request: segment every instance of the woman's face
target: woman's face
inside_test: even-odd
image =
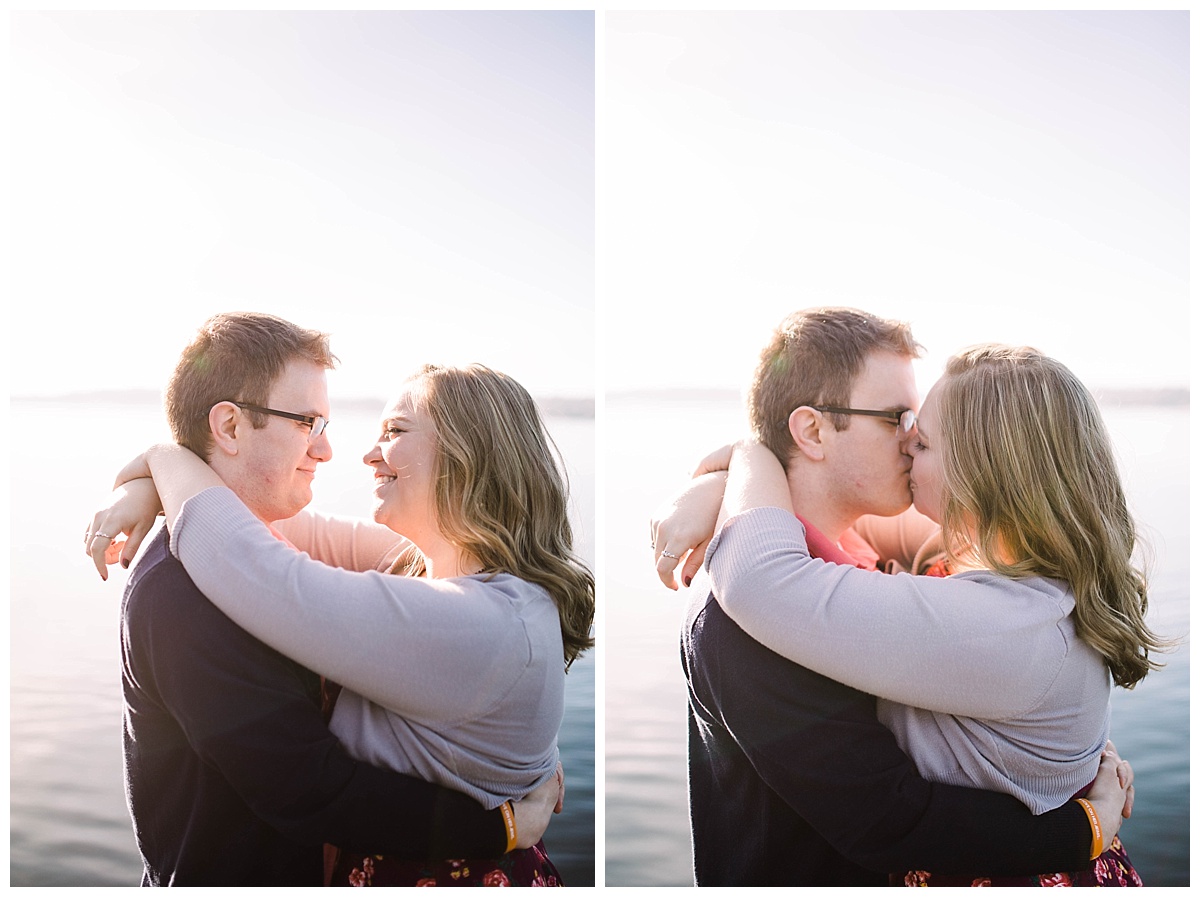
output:
[[[921,513],[939,523],[943,488],[941,460],[942,443],[938,407],[943,381],[939,380],[930,391],[919,412],[917,425],[909,436],[904,450],[912,457],[910,480],[914,505]]]
[[[419,545],[425,533],[438,531],[434,489],[436,458],[436,436],[432,421],[418,401],[415,383],[405,387],[395,402],[384,411],[381,421],[379,439],[363,459],[375,472],[374,505],[373,518]]]

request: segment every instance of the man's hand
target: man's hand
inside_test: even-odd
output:
[[[1103,845],[1106,850],[1117,835],[1124,819],[1131,816],[1134,802],[1133,771],[1131,764],[1119,757],[1112,742],[1108,741],[1094,786],[1085,796],[1095,809],[1101,824]]]
[[[162,507],[153,480],[147,477],[128,481],[113,493],[114,498],[108,507],[95,514],[85,533],[85,553],[91,557],[102,579],[107,580],[107,566],[120,562],[126,568],[134,557],[146,535],[150,532]]]
[[[713,536],[725,489],[726,472],[707,473],[692,480],[685,491],[658,511],[651,522],[652,543],[656,570],[664,585],[674,590],[680,588],[675,576],[676,568],[680,568],[680,578],[684,586],[690,585],[692,578],[702,565],[706,549]]]
[[[534,846],[543,836],[553,814],[562,812],[565,790],[565,779],[562,765],[559,763],[554,776],[525,797],[518,801],[512,801],[517,831],[517,849],[524,849]]]

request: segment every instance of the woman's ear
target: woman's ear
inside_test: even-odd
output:
[[[822,415],[810,406],[801,406],[794,409],[788,419],[788,427],[792,440],[798,451],[811,460],[823,460],[825,453],[820,431],[823,420]]]
[[[210,409],[208,417],[210,429],[214,442],[214,450],[230,456],[237,455],[237,428],[239,421],[239,409],[231,402],[219,402]]]

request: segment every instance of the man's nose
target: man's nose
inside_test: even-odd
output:
[[[333,456],[333,449],[326,429],[315,439],[310,442],[308,454],[319,462],[324,462],[330,460]]]

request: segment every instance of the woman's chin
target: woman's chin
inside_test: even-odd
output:
[[[929,507],[918,494],[914,494],[912,503],[916,510],[929,519],[940,525],[940,514],[937,508]]]

